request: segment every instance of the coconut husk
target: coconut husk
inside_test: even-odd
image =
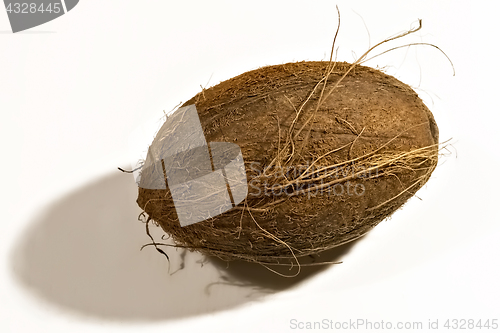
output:
[[[247,72],[202,91],[182,106],[195,104],[207,142],[231,142],[239,145],[244,159],[249,187],[247,198],[233,209],[204,221],[183,227],[179,223],[169,189],[151,189],[139,188],[137,203],[148,217],[147,221],[160,226],[174,241],[176,245],[226,260],[238,259],[265,264],[299,263],[298,258],[321,252],[357,239],[395,212],[427,182],[437,164],[440,148],[438,127],[430,111],[412,88],[393,77],[373,68],[360,65],[358,61],[353,64],[331,61],[309,62],[305,61],[264,67]]]
[[[315,109],[321,91],[313,89],[321,81],[329,62],[301,62],[265,67],[248,72],[205,90],[184,104],[195,104],[207,139],[212,142],[232,142],[240,145],[247,169],[247,177],[251,187],[246,201],[233,210],[205,221],[184,227],[179,225],[169,190],[139,189],[138,205],[179,244],[225,259],[241,259],[267,261],[273,258],[297,255],[308,255],[357,238],[395,211],[426,182],[437,163],[439,137],[438,128],[431,113],[418,96],[410,87],[379,71],[359,65],[342,80],[335,93],[328,96],[320,108]],[[351,65],[346,63],[337,63],[327,88],[338,80]],[[338,195],[342,188],[337,185],[335,193],[327,193],[326,188],[336,184],[342,185],[345,193]],[[288,181],[278,171],[291,170]],[[352,194],[347,193],[347,181]],[[317,177],[310,172],[321,173]],[[274,195],[266,195],[272,189]],[[299,189],[298,184],[307,184]],[[311,116],[310,121],[300,130]]]

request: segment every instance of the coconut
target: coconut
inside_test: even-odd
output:
[[[330,61],[290,63],[264,67],[247,72],[202,91],[183,105],[195,105],[207,142],[227,142],[239,145],[244,160],[249,192],[244,201],[228,211],[191,225],[181,227],[169,189],[149,189],[140,187],[137,202],[147,216],[171,236],[176,245],[226,260],[240,259],[265,264],[278,264],[321,252],[357,239],[395,212],[426,183],[437,164],[439,152],[439,131],[432,114],[413,89],[395,78],[378,70],[360,65]]]

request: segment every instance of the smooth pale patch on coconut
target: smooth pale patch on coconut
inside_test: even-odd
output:
[[[247,72],[202,91],[183,105],[195,104],[207,142],[232,142],[240,147],[245,163],[248,185],[248,194],[245,200],[231,210],[201,222],[181,227],[169,189],[148,189],[139,187],[138,203],[148,218],[170,235],[177,246],[197,251],[226,260],[240,259],[263,264],[299,264],[298,258],[321,252],[357,239],[396,211],[426,183],[437,164],[440,152],[439,131],[432,114],[411,87],[380,71],[360,65],[373,49],[384,43],[417,31],[421,28],[421,21],[419,27],[375,45],[353,64],[332,61],[320,62],[299,62],[264,67]]]

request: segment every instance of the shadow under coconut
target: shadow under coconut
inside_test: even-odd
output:
[[[165,249],[170,258],[170,263],[151,246],[140,251],[141,246],[150,241],[145,232],[145,225],[137,220],[140,210],[136,204],[137,188],[130,176],[117,172],[112,175],[102,178],[67,195],[51,205],[30,225],[11,253],[11,262],[14,274],[20,283],[49,303],[78,314],[110,320],[136,321],[166,320],[230,309],[258,299],[267,294],[288,288],[327,268],[323,266],[303,267],[301,274],[295,278],[282,278],[258,265],[242,262],[233,262],[226,268],[227,263],[214,259],[208,260],[198,253],[170,248]],[[335,260],[349,249],[352,244],[322,253],[321,260]],[[155,238],[159,240],[162,234],[160,228],[150,228]]]
[[[300,274],[294,276],[298,271],[297,265],[291,266],[281,265],[283,266],[268,265],[267,268],[259,264],[240,261],[225,262],[217,258],[209,258],[210,262],[219,269],[223,281],[214,284],[222,284],[248,286],[258,287],[264,291],[275,292],[285,290],[293,287],[319,273],[333,266],[327,263],[337,262],[341,265],[341,259],[361,238],[326,251],[324,251],[317,255],[303,258],[300,258]]]

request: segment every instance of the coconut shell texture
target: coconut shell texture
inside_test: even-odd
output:
[[[265,67],[247,72],[202,91],[183,105],[195,104],[197,109],[207,142],[231,142],[240,146],[245,163],[249,187],[247,199],[231,210],[208,220],[184,227],[180,226],[169,190],[155,190],[140,188],[137,202],[151,220],[158,224],[178,245],[226,260],[239,259],[263,263],[272,263],[317,253],[359,238],[398,209],[426,183],[437,164],[438,156],[438,128],[432,114],[415,92],[409,86],[382,72],[371,68],[357,65],[342,79],[352,65],[337,62],[324,87],[324,78],[330,64],[326,62],[299,62]],[[300,178],[300,173],[288,174],[286,179],[274,171],[269,178],[262,174],[265,167],[273,165],[275,171],[286,165],[294,170],[302,170],[313,163],[316,170],[324,169],[323,173]],[[301,181],[294,184],[293,178]]]

